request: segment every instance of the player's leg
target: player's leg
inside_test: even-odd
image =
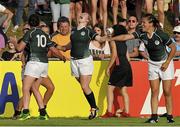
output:
[[[30,98],[30,90],[36,79],[35,77],[32,77],[28,75],[25,75],[23,82],[23,88],[22,86],[23,96],[23,110],[21,115],[19,119],[20,120],[25,120],[30,118],[29,108]]]
[[[46,89],[46,91],[44,95],[43,102],[46,109],[47,104],[52,96],[55,88],[54,85],[49,76],[46,76],[48,77],[43,78],[41,82],[41,86],[42,84]]]
[[[172,103],[172,93],[171,92],[172,80],[163,80],[163,91],[165,99],[167,113],[167,117],[166,115],[168,122],[169,123],[173,123],[174,122],[172,112],[172,106],[173,108]]]
[[[146,123],[154,123],[158,122],[158,117],[157,113],[158,107],[158,102],[159,88],[160,83],[159,78],[158,79],[152,80],[150,80],[151,95],[151,109],[152,113],[151,118],[146,121]]]

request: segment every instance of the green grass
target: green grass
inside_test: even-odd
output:
[[[12,120],[8,118],[0,118],[0,126],[180,126],[180,117],[176,117],[175,120],[176,122],[172,124],[168,124],[166,120],[166,118],[161,118],[159,119],[159,123],[145,123],[143,122],[147,119],[145,118],[115,118],[105,119],[97,118],[93,120],[89,120],[86,118],[76,117],[72,117],[74,118],[50,118],[50,119],[46,121],[38,120],[34,118],[29,119],[29,120],[24,121]]]

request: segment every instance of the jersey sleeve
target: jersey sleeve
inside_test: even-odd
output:
[[[26,32],[22,39],[22,41],[26,43],[27,45],[30,41],[30,32],[28,32],[30,31]]]
[[[160,33],[163,44],[169,46],[172,42],[172,41],[168,34],[163,32],[164,31],[160,31],[161,35]]]
[[[57,44],[51,40],[49,39],[51,38],[47,37],[47,46],[48,48],[53,47],[55,47]]]
[[[95,38],[98,34],[94,31],[92,29],[88,28],[89,33],[88,33],[90,38],[92,39],[90,40],[94,40]]]

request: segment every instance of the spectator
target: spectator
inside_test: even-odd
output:
[[[5,47],[7,42],[8,42],[8,39],[5,33],[4,32],[2,27],[0,27],[0,55],[1,53]]]
[[[124,117],[128,117],[130,116],[129,111],[129,98],[127,90],[127,87],[131,87],[132,85],[132,70],[130,65],[129,60],[127,49],[127,47],[125,43],[119,43],[119,41],[112,41],[114,42],[110,42],[110,44],[112,51],[111,59],[109,63],[107,68],[106,73],[110,78],[108,83],[107,98],[107,109],[106,113],[102,116],[100,117],[105,118],[113,117],[115,116],[112,111],[113,107],[114,95],[114,89],[118,87],[123,98],[124,106],[124,111],[119,114]],[[115,25],[114,27],[113,25],[114,32],[114,36],[125,34],[127,34],[127,31],[125,27],[120,25]],[[116,64],[113,68],[113,64],[116,62]],[[115,61],[119,61],[117,62]]]
[[[176,26],[175,26],[173,30],[175,42],[176,44],[176,49],[175,58],[176,58],[180,59],[180,25]]]
[[[180,14],[180,5],[179,0],[173,0],[173,8],[175,16],[175,25],[176,25],[180,24],[180,18],[179,20]]]
[[[10,21],[13,15],[13,14],[10,10],[6,8],[2,5],[0,3],[0,12],[3,13],[3,16],[0,17],[0,25],[4,32],[6,32],[10,24]]]
[[[73,20],[75,20],[75,23],[78,23],[78,19],[80,16],[82,12],[82,4],[83,0],[70,0],[70,21],[71,25],[75,25],[73,24]]]
[[[25,0],[18,0],[18,5],[15,16],[15,25],[12,31],[15,32],[16,32],[19,27],[20,26],[23,15],[24,7],[28,4],[29,5],[28,16],[28,17],[33,14],[35,13],[35,4],[36,0],[28,0],[28,2],[27,4]]]
[[[95,40],[93,40],[90,42],[89,49],[91,53],[91,56],[92,54],[94,60],[104,60],[110,58],[110,51],[109,44],[106,40],[104,43],[101,43]],[[94,26],[94,30],[98,35],[103,36],[103,26],[101,24],[97,24]]]
[[[162,29],[163,27],[164,29],[164,16],[165,18],[164,11],[164,0],[157,0],[156,3],[157,1],[157,6],[158,18],[160,23],[159,23]],[[153,4],[154,6],[153,2],[155,1],[151,0],[145,0],[146,4],[146,11],[147,13],[151,13],[152,15],[153,9]]]
[[[119,0],[112,0],[113,4],[113,23],[114,25],[117,24],[117,18],[118,12]],[[127,11],[126,0],[120,0],[120,4],[121,8],[122,16],[123,19],[127,19]]]
[[[62,46],[67,45],[70,41],[70,23],[68,18],[66,17],[61,17],[58,19],[57,26],[58,30],[52,35],[52,41],[56,43],[58,45]],[[59,51],[62,55],[69,59],[70,59],[70,50],[69,50],[65,52]]]
[[[3,52],[2,55],[1,59],[2,58],[4,61],[11,61],[20,60],[21,58],[22,53],[20,52],[21,53],[16,52],[16,51],[15,47],[13,43],[9,42],[8,45],[8,50]]]
[[[139,56],[139,52],[138,51],[140,39],[134,39],[130,40],[127,40],[126,43],[129,55],[130,58],[137,58]],[[131,33],[135,32],[136,28],[138,24],[137,18],[134,16],[130,16],[127,24],[128,33]]]
[[[97,10],[98,4],[100,4],[99,9],[99,20],[101,21],[102,19],[103,26],[103,30],[106,35],[107,20],[108,16],[107,12],[107,8],[108,0],[98,0],[100,1],[95,0],[91,0],[91,7],[92,5],[91,9],[92,8],[91,12],[92,20],[92,24],[93,26],[98,23],[97,20],[97,12],[98,8]]]
[[[118,19],[118,24],[124,26],[126,29],[127,27],[127,20],[121,17]]]
[[[62,16],[64,16],[69,18],[70,14],[70,0],[51,0],[50,4],[51,6],[52,13],[53,19],[53,32],[57,31],[58,27],[57,29],[57,25],[58,19]]]
[[[127,40],[135,38],[140,38],[146,46],[149,56],[148,64],[149,68],[148,70],[150,86],[151,88],[151,107],[152,113],[151,118],[146,121],[146,123],[157,123],[158,121],[158,117],[157,113],[158,109],[158,97],[159,91],[160,79],[162,80],[163,84],[163,91],[165,98],[167,114],[167,121],[168,123],[172,123],[174,122],[172,112],[172,103],[171,84],[172,80],[174,77],[174,67],[173,62],[172,60],[175,54],[176,50],[175,43],[174,45],[168,35],[158,28],[159,24],[158,20],[151,14],[146,14],[142,19],[142,28],[143,33],[137,31],[131,34],[121,35],[112,38],[107,40],[114,41],[120,41]],[[166,49],[166,45],[167,46],[171,49],[169,53],[167,53]]]
[[[136,5],[135,9],[137,18],[138,21],[141,22],[142,10],[144,4],[144,0],[136,0],[135,6]]]
[[[51,13],[51,11],[49,7],[49,0],[37,0],[36,3],[36,12],[41,15],[42,14],[47,14]]]

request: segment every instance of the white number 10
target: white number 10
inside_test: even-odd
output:
[[[45,47],[46,45],[47,40],[45,35],[38,35],[36,36],[38,40],[38,47]]]

